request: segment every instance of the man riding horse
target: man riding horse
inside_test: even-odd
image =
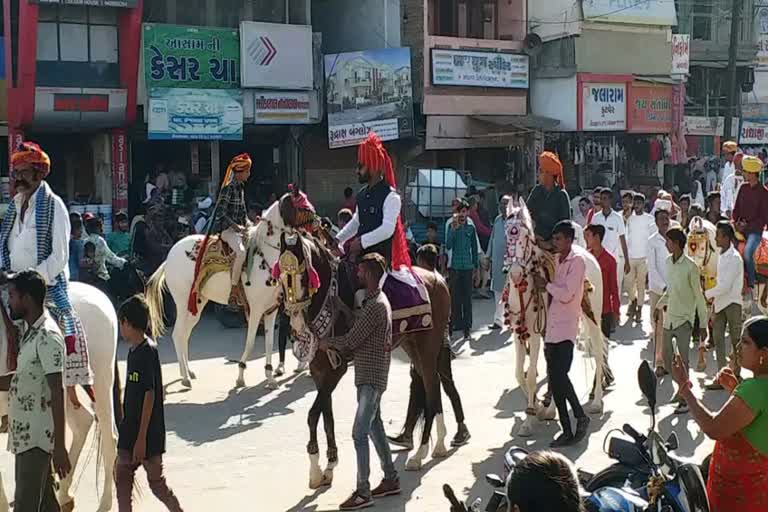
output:
[[[50,172],[51,166],[50,158],[36,143],[24,142],[18,146],[11,159],[12,175],[17,193],[8,208],[0,228],[0,269],[2,273],[17,272],[33,268],[43,275],[48,286],[47,307],[58,323],[64,335],[66,350],[65,370],[63,377],[69,399],[74,404],[78,404],[75,388],[78,384],[84,386],[93,401],[92,382],[85,332],[78,316],[71,304],[68,291],[68,270],[70,227],[69,214],[63,200],[54,193],[44,180]],[[2,310],[6,325],[10,326],[6,312]]]
[[[232,268],[231,283],[233,287],[237,286],[241,278],[242,270],[246,257],[246,252],[243,237],[248,228],[247,207],[245,199],[245,185],[250,176],[252,161],[248,154],[243,153],[235,156],[228,167],[223,186],[220,191],[212,228],[213,232],[219,232],[221,238],[232,250],[235,256]]]
[[[552,250],[551,238],[554,227],[559,221],[571,219],[569,197],[564,185],[563,166],[556,154],[545,150],[539,157],[539,182],[532,190],[526,203],[533,221],[537,244],[543,249]]]
[[[353,258],[373,252],[381,254],[387,261],[390,271],[384,282],[382,289],[389,299],[393,310],[393,324],[395,334],[432,329],[431,310],[423,285],[411,270],[411,262],[401,217],[401,199],[396,190],[395,175],[391,159],[378,135],[373,132],[358,146],[358,158],[357,171],[359,182],[366,184],[357,194],[357,209],[352,219],[336,237],[341,248],[349,240],[349,256]]]

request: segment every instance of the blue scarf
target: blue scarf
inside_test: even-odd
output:
[[[41,182],[37,192],[34,214],[36,218],[37,234],[37,264],[39,265],[51,255],[53,248],[53,226],[55,206],[54,196],[46,182]],[[63,270],[48,287],[48,299],[58,311],[53,313],[60,313],[68,317],[72,309],[68,294],[68,283]],[[15,201],[11,201],[0,228],[0,269],[10,272],[10,253],[8,242],[17,214]],[[65,334],[71,334],[74,328],[65,317]]]

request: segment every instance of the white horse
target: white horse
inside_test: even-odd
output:
[[[69,449],[69,454],[72,470],[61,483],[58,493],[58,499],[64,511],[74,509],[74,498],[70,493],[71,484],[76,471],[78,460],[90,429],[96,418],[98,426],[100,450],[103,465],[104,488],[99,502],[98,512],[111,511],[113,499],[113,472],[117,451],[117,435],[115,425],[113,395],[113,386],[115,382],[115,363],[118,329],[117,317],[110,299],[103,293],[94,287],[78,282],[71,282],[69,288],[69,295],[73,306],[79,315],[87,337],[91,371],[94,379],[93,388],[95,396],[94,411],[89,409],[90,400],[81,400],[81,407],[75,408],[65,396],[65,417],[72,434],[72,443]],[[9,506],[0,481],[0,512],[6,512]],[[0,320],[0,339],[4,341],[6,325]],[[2,369],[0,373],[8,374],[5,366],[5,357],[2,357]]]
[[[555,418],[554,400],[546,409],[536,400],[537,368],[543,334],[546,328],[547,294],[534,290],[531,272],[543,272],[547,259],[552,260],[536,244],[531,217],[523,199],[516,201],[509,201],[506,225],[507,247],[504,264],[508,274],[505,309],[505,319],[516,339],[516,378],[527,399],[526,417],[517,434],[523,437],[531,436],[533,428],[533,419],[536,415],[542,420],[550,420]],[[574,249],[584,256],[586,262],[585,291],[588,295],[592,316],[582,312],[582,340],[588,354],[595,358],[596,370],[595,382],[602,383],[604,366],[607,356],[607,345],[597,320],[602,312],[602,275],[597,260],[583,248],[574,243]],[[603,410],[603,388],[598,385],[592,402],[584,408],[591,414],[600,414]],[[530,359],[526,371],[525,362],[527,353]]]
[[[188,359],[190,334],[199,320],[205,305],[210,301],[221,304],[228,304],[231,291],[231,281],[229,272],[220,272],[213,275],[199,291],[198,312],[193,315],[188,309],[188,296],[193,285],[195,262],[188,255],[197,243],[203,239],[202,235],[191,235],[177,242],[171,249],[166,260],[152,276],[147,284],[146,294],[153,317],[162,330],[163,306],[163,291],[167,285],[175,302],[177,313],[172,335],[182,378],[182,386],[191,387],[191,379],[197,378],[190,369]],[[246,236],[247,249],[254,252],[254,261],[245,281],[245,293],[250,311],[245,348],[238,364],[237,388],[245,386],[244,373],[247,362],[253,349],[260,320],[264,315],[265,333],[265,351],[266,359],[265,372],[268,388],[277,387],[271,366],[274,337],[274,326],[280,292],[280,287],[272,283],[271,270],[280,255],[280,230],[275,227],[282,225],[276,201],[256,225],[250,228]]]

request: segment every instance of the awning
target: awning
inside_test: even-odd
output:
[[[551,130],[555,128],[560,124],[560,120],[546,117],[529,114],[530,115],[509,115],[491,116],[485,115],[475,116],[471,116],[472,119],[486,123],[492,124],[497,126],[510,127],[532,130]]]
[[[675,80],[671,78],[667,75],[663,76],[643,75],[635,75],[635,80],[654,84],[673,85],[679,84],[683,82],[680,80]]]

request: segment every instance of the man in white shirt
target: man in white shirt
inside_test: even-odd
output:
[[[739,188],[744,180],[742,166],[743,153],[737,153],[733,159],[734,172],[724,178],[722,185],[721,196],[721,213],[730,220],[732,213]]]
[[[641,323],[641,312],[645,297],[646,280],[648,272],[647,254],[648,250],[647,246],[650,237],[656,229],[654,217],[645,212],[645,195],[636,192],[633,199],[633,211],[627,220],[627,241],[630,271],[627,276],[628,280],[627,290],[630,303],[627,314],[630,319],[634,316],[637,323]]]
[[[716,242],[721,251],[717,267],[717,281],[715,287],[705,291],[705,296],[709,301],[713,301],[714,310],[713,329],[712,335],[714,340],[718,370],[726,366],[725,332],[727,324],[732,346],[731,361],[732,368],[737,376],[740,371],[737,355],[737,346],[740,340],[742,325],[742,290],[744,279],[744,264],[741,256],[734,246],[735,240],[735,233],[731,224],[725,220],[717,223]],[[716,380],[705,387],[709,390],[722,390],[722,386]]]
[[[69,214],[61,198],[54,194],[45,181],[51,166],[49,157],[37,144],[24,141],[12,155],[12,174],[17,193],[5,214],[0,231],[0,271],[5,272],[20,272],[31,268],[37,270],[45,279],[47,286],[47,305],[51,314],[58,322],[64,336],[65,352],[64,382],[70,401],[74,404],[79,404],[75,390],[79,384],[86,388],[93,399],[86,337],[77,313],[72,306],[68,294],[69,271],[68,266],[70,229]]]
[[[666,245],[665,233],[670,228],[670,218],[668,209],[658,208],[655,213],[655,220],[656,230],[647,240],[647,259],[649,294],[651,313],[651,319],[667,286],[666,268],[666,261],[670,254]],[[657,369],[663,368],[662,351],[663,321],[663,310],[661,310],[658,319],[652,323],[652,332],[655,349],[655,361]]]
[[[725,141],[722,146],[725,162],[721,170],[720,181],[722,184],[727,177],[735,172],[735,169],[733,161],[738,150],[738,146],[736,142],[732,141]]]
[[[603,240],[603,248],[611,253],[617,261],[617,277],[619,293],[621,296],[624,275],[628,273],[630,269],[627,245],[625,235],[626,229],[624,219],[622,214],[613,210],[611,206],[613,198],[613,194],[611,188],[603,188],[601,192],[601,200],[602,210],[595,212],[590,223],[597,225],[602,225],[605,229],[605,236]]]

